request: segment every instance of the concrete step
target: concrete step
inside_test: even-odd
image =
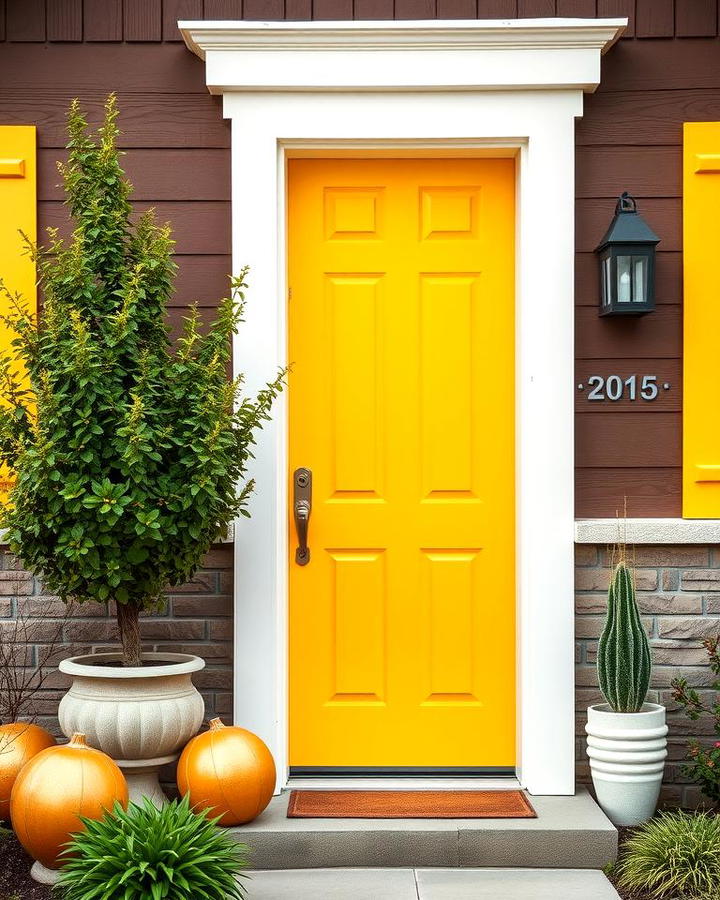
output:
[[[617,831],[587,792],[582,788],[574,797],[536,796],[530,798],[537,814],[536,819],[287,819],[288,794],[284,793],[274,798],[266,811],[251,824],[231,829],[236,839],[247,844],[251,852],[250,866],[258,870],[346,868],[510,867],[572,869],[599,869],[615,859],[617,852]]]
[[[367,869],[330,869],[265,871],[253,872],[247,885],[250,900],[530,900],[619,900],[619,895],[601,872],[576,869]]]

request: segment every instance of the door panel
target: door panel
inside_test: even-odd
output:
[[[515,756],[514,419],[514,161],[505,159],[300,160],[289,161],[289,246],[290,472],[303,465],[313,470],[313,506],[309,532],[311,560],[305,567],[294,564],[296,538],[290,510],[290,763],[297,767],[512,767]]]

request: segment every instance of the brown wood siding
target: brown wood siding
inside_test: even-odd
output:
[[[720,53],[715,22],[710,38],[702,36],[700,24],[692,25],[698,37],[678,38],[676,7],[689,4],[637,0],[636,39],[623,41],[603,60],[603,79],[597,93],[586,97],[584,117],[577,122],[576,179],[577,208],[576,221],[576,509],[579,516],[614,516],[627,500],[629,515],[681,516],[682,364],[682,122],[720,119]],[[650,316],[632,320],[598,318],[598,271],[593,249],[610,221],[616,196],[624,188],[634,193],[644,216],[661,237],[658,253],[656,288],[658,309]],[[643,401],[595,402],[588,399],[587,380],[591,375],[656,375],[660,385],[669,384],[651,404]]]
[[[5,26],[8,40],[0,46],[0,123],[38,125],[38,183],[39,225],[68,226],[55,162],[64,157],[66,109],[73,95],[81,98],[92,119],[99,119],[107,92],[117,90],[121,111],[121,146],[126,153],[124,166],[135,188],[134,199],[138,212],[154,206],[160,219],[173,222],[178,273],[169,316],[175,332],[180,326],[183,312],[192,301],[211,311],[227,289],[230,269],[230,128],[222,117],[221,100],[208,94],[204,81],[204,65],[181,45],[176,26],[177,17],[203,17],[202,0],[151,1],[145,0],[49,0],[41,9],[31,4],[30,16],[24,17],[25,4],[9,2],[6,16],[0,17],[0,35]],[[47,42],[38,42],[41,21],[47,29]]]
[[[134,184],[137,210],[153,206],[174,224],[179,275],[169,314],[174,328],[179,327],[184,308],[194,299],[210,310],[225,290],[230,263],[230,130],[222,115],[220,99],[206,93],[203,64],[183,47],[176,23],[178,18],[317,19],[508,18],[518,16],[630,16],[629,33],[603,60],[603,81],[597,93],[585,97],[585,116],[577,124],[576,386],[594,375],[653,374],[672,387],[652,403],[623,401],[594,403],[575,387],[577,446],[577,515],[613,516],[627,495],[629,515],[680,516],[681,367],[681,139],[684,120],[720,120],[720,48],[716,0],[0,0],[0,120],[3,124],[38,124],[40,223],[67,226],[54,164],[65,142],[64,119],[69,98],[79,96],[96,119],[106,95],[111,89],[119,93],[126,170]],[[656,284],[658,311],[634,321],[597,318],[598,280],[594,248],[612,216],[615,198],[624,188],[634,193],[646,218],[661,237]]]

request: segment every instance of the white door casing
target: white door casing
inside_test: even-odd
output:
[[[251,265],[251,287],[245,323],[234,346],[235,367],[246,374],[248,391],[258,388],[286,361],[286,300],[285,169],[288,156],[508,155],[517,156],[516,308],[518,779],[533,794],[574,793],[574,450],[573,446],[574,288],[574,122],[582,114],[583,92],[596,89],[600,79],[600,56],[618,39],[628,20],[558,19],[539,20],[375,22],[179,22],[187,46],[205,60],[208,90],[223,95],[224,116],[232,120],[232,193],[233,271]],[[252,519],[238,521],[235,531],[235,721],[259,734],[270,745],[278,765],[278,789],[287,782],[287,432],[285,403],[282,399],[258,443],[252,471],[258,485],[251,503]]]

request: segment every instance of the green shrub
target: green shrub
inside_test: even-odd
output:
[[[82,819],[86,831],[73,836],[64,852],[71,857],[63,863],[58,887],[63,900],[226,900],[242,900],[246,895],[244,888],[237,880],[246,864],[247,848],[233,839],[228,832],[214,824],[216,820],[191,811],[187,797],[158,809],[146,798],[141,806],[131,805],[126,813],[117,803],[114,811],[98,821]]]
[[[663,814],[639,827],[625,843],[622,856],[616,870],[617,883],[626,889],[647,891],[652,897],[665,898],[717,898],[720,894],[720,818],[706,813],[689,813],[677,811]]]
[[[698,740],[689,741],[688,753],[689,763],[683,767],[682,773],[699,785],[703,793],[716,805],[720,805],[720,703],[717,699],[717,694],[720,690],[720,636],[704,640],[703,645],[708,655],[709,662],[714,678],[711,689],[715,694],[713,702],[707,708],[696,690],[689,688],[685,678],[677,678],[672,681],[673,693],[673,700],[681,706],[690,720],[695,721],[706,715],[711,718],[716,739],[711,746],[702,746]]]
[[[12,552],[42,578],[47,591],[66,601],[115,601],[125,666],[142,665],[139,625],[140,612],[162,602],[165,586],[188,582],[207,551],[239,513],[245,514],[252,483],[245,480],[256,431],[261,428],[284,381],[282,373],[254,398],[243,397],[241,378],[227,380],[232,338],[242,320],[246,269],[232,283],[231,296],[222,301],[207,334],[203,332],[196,308],[192,308],[175,348],[171,344],[165,316],[176,270],[170,226],[157,224],[151,211],[131,220],[130,187],[119,164],[117,106],[111,95],[106,106],[105,120],[96,135],[91,133],[76,100],[69,109],[69,162],[60,167],[74,229],[68,241],[50,228],[48,247],[32,247],[44,301],[40,319],[30,314],[22,298],[0,283],[11,312],[3,320],[15,332],[13,355],[0,360],[0,458],[17,476],[0,521]],[[17,359],[25,366],[28,381],[17,377]]]

